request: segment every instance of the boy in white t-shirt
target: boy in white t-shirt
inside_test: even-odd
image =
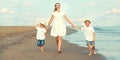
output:
[[[35,26],[37,30],[36,38],[37,40],[37,46],[40,46],[40,51],[43,52],[44,52],[44,48],[45,40],[45,32],[46,34],[45,24],[41,23],[37,24]]]
[[[88,56],[91,56],[92,54],[92,50],[94,54],[96,54],[95,45],[95,40],[96,42],[95,36],[95,32],[92,26],[90,25],[91,21],[87,20],[84,21],[85,25],[83,28],[79,28],[77,29],[84,30],[85,40],[86,38],[86,43],[88,47],[88,52],[89,52]]]

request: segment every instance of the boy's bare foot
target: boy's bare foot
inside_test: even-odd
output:
[[[93,51],[94,54],[96,54],[96,51]]]
[[[87,55],[89,56],[93,55],[91,54],[91,53]]]
[[[41,51],[41,53],[44,53],[44,51]]]
[[[44,50],[40,50],[41,53],[44,53]]]

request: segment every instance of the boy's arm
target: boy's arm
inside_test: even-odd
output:
[[[45,27],[45,33],[49,32],[48,31],[47,27],[46,29]]]
[[[93,40],[95,43],[96,39],[96,34],[97,33],[93,32]]]
[[[34,27],[38,27],[39,25],[40,24],[35,24]]]
[[[81,30],[81,27],[77,27],[76,25],[75,29]]]

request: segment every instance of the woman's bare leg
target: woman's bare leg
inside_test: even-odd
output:
[[[62,37],[60,36],[58,36],[57,39],[56,43],[57,42],[58,53],[61,53],[61,49],[62,43]]]
[[[56,39],[56,43],[58,48],[58,41],[59,41],[57,36]]]

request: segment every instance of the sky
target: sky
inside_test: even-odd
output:
[[[48,22],[50,18],[54,8],[54,4],[58,2],[61,4],[61,10],[65,11],[65,12],[67,16],[73,23],[77,25],[81,25],[82,23],[85,19],[89,19],[93,22],[92,24],[96,26],[120,26],[120,22],[117,22],[120,20],[119,16],[120,18],[120,0],[68,0],[70,1],[66,0],[0,0],[0,26],[31,26],[40,21],[44,21],[46,23]]]

